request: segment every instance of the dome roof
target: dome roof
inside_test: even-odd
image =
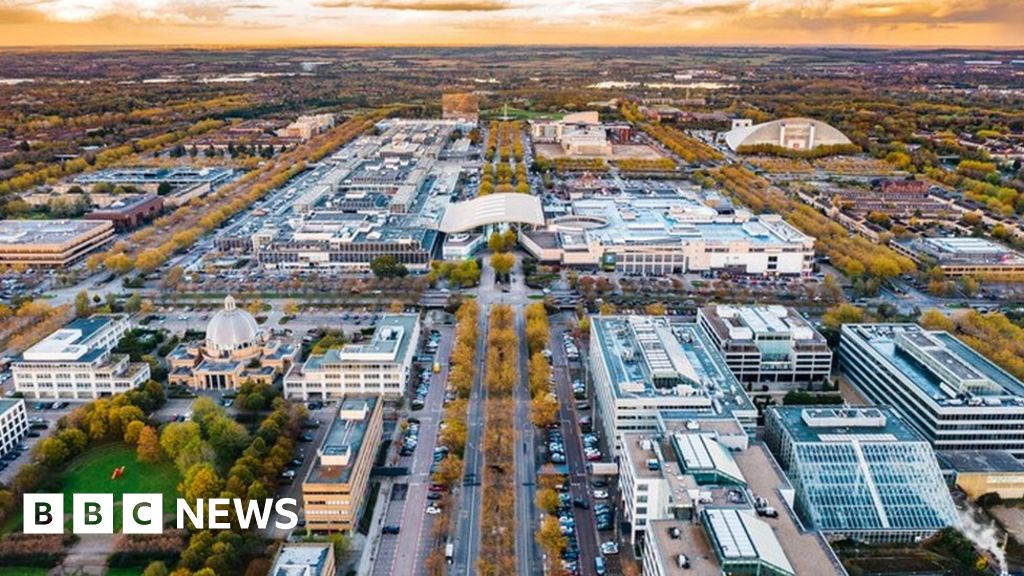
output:
[[[229,295],[225,298],[224,309],[215,313],[209,322],[206,332],[206,347],[215,351],[228,351],[245,348],[255,345],[260,340],[260,328],[254,317],[245,310],[237,308],[233,297]]]

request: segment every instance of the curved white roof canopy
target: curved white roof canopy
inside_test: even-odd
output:
[[[543,226],[545,222],[541,203],[537,197],[528,194],[514,193],[496,193],[449,205],[440,223],[440,230],[448,234],[469,231],[489,224],[506,223],[516,223]]]
[[[792,148],[810,149],[818,146],[850,144],[850,140],[837,129],[823,122],[807,118],[787,118],[749,126],[736,128],[727,132],[724,139],[731,150],[736,151],[742,146],[749,146],[761,144],[769,144]]]

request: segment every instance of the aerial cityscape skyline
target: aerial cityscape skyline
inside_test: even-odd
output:
[[[1024,574],[1024,49],[976,45],[1017,41],[1017,0],[667,1],[541,0],[110,0],[0,1],[0,39],[34,44],[0,48],[0,575],[21,576],[1008,576]],[[907,48],[942,38],[938,49]]]

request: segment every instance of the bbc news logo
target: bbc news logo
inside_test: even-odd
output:
[[[272,516],[276,516],[273,523],[275,528],[287,531],[298,524],[297,501],[291,497],[274,500],[250,500],[221,498],[197,499],[194,506],[180,498],[175,501],[175,527],[183,530],[191,525],[198,529],[223,530],[230,529],[232,517],[242,529],[254,528],[265,529],[270,525]],[[161,534],[165,529],[163,493],[125,493],[121,499],[121,534]],[[118,513],[113,494],[105,493],[72,494],[72,534],[114,534],[114,518]],[[24,494],[23,500],[24,506],[23,530],[25,534],[65,534],[64,495],[59,493]]]

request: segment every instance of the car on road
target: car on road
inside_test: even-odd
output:
[[[600,547],[602,554],[607,555],[615,555],[619,553],[619,549],[617,543],[613,541],[607,541],[602,543]]]
[[[606,499],[610,496],[606,490],[596,489],[593,492],[593,498],[600,500]]]
[[[604,576],[607,572],[607,568],[606,563],[603,557],[597,556],[595,559],[595,571],[598,576]]]
[[[573,505],[578,508],[585,509],[590,509],[590,504],[586,499],[582,498],[577,498],[573,500]]]
[[[439,507],[434,505],[431,505],[426,508],[426,513],[432,515],[440,514],[443,510]]]
[[[396,525],[386,525],[382,527],[381,533],[384,535],[396,535],[400,533],[400,527]]]

